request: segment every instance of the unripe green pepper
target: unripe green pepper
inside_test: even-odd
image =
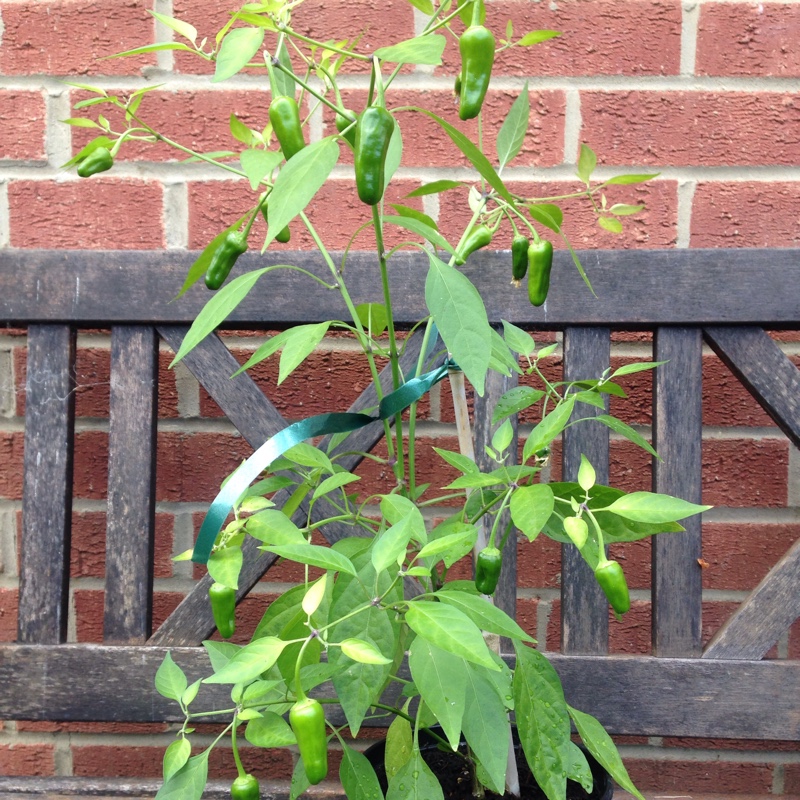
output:
[[[480,112],[490,81],[495,52],[495,36],[481,24],[472,24],[462,35],[459,41],[459,46],[462,59],[461,84],[460,89],[459,116],[462,121],[476,117]]]
[[[460,71],[456,77],[454,83],[454,94],[460,97],[461,90],[462,86],[462,75]]]
[[[475,576],[475,584],[476,588],[481,594],[492,595],[496,589],[502,565],[502,555],[500,550],[495,547],[486,547],[478,553],[476,561]]]
[[[275,240],[281,243],[288,243],[291,238],[291,232],[289,226],[287,225],[275,236]],[[268,205],[266,202],[262,204],[261,209],[265,221],[269,226]]]
[[[546,240],[541,239],[537,242],[532,242],[528,249],[528,290],[530,303],[537,307],[543,305],[548,295],[553,257],[553,250],[552,243]]]
[[[209,595],[214,621],[220,636],[224,639],[230,639],[235,632],[236,591],[231,587],[214,582],[209,589]]]
[[[335,125],[338,132],[343,135],[346,140],[355,148],[356,127],[353,123],[357,121],[357,117],[354,112],[350,111],[349,109],[345,109],[348,115],[336,114],[335,121]]]
[[[370,106],[359,116],[356,127],[354,163],[358,195],[360,200],[369,205],[376,205],[382,200],[385,187],[385,165],[390,143],[395,126],[394,118],[385,108],[378,106]]]
[[[105,147],[98,147],[86,156],[79,164],[77,168],[77,174],[83,179],[108,170],[113,166],[114,160],[112,155],[109,149]]]
[[[597,580],[613,610],[620,615],[626,613],[630,607],[630,599],[629,592],[623,569],[618,562],[605,559],[599,562],[594,573]]]
[[[259,800],[260,796],[260,789],[258,780],[251,774],[237,777],[233,782],[231,788],[231,796],[232,800]]]
[[[306,697],[296,702],[290,710],[289,715],[290,724],[295,736],[308,780],[313,786],[319,783],[326,777],[328,770],[328,759],[324,712],[322,706],[316,699]]]
[[[222,241],[212,256],[205,275],[206,286],[212,291],[220,288],[230,273],[238,257],[248,249],[246,233],[231,231]]]
[[[461,246],[456,252],[455,259],[455,264],[461,266],[465,264],[469,256],[477,250],[486,246],[491,242],[493,234],[492,230],[484,225],[475,226]]]
[[[277,139],[284,156],[287,161],[305,147],[305,142],[297,103],[293,97],[285,96],[278,96],[273,99],[270,105],[268,115]]]
[[[520,281],[526,274],[528,267],[528,251],[530,244],[529,238],[521,234],[519,234],[514,237],[511,250],[512,256],[512,275],[515,282]]]

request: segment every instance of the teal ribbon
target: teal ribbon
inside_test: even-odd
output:
[[[320,414],[305,419],[288,426],[269,439],[235,470],[212,503],[201,526],[192,555],[192,562],[207,564],[215,541],[236,501],[252,482],[274,461],[294,446],[307,439],[323,435],[352,431],[377,421],[392,418],[418,400],[434,385],[445,377],[454,364],[446,361],[443,365],[419,377],[411,378],[399,388],[384,397],[380,402],[377,416],[346,412]]]

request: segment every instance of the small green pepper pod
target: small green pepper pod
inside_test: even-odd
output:
[[[243,232],[230,232],[222,241],[212,256],[205,275],[206,286],[211,290],[219,289],[227,278],[240,255],[247,251],[247,235]]]
[[[495,36],[482,25],[472,24],[460,37],[459,46],[462,59],[461,82],[459,94],[459,116],[461,120],[469,120],[479,115],[489,86],[495,53]]]
[[[288,243],[291,238],[291,232],[288,225],[276,234],[275,239],[277,242],[284,243]],[[265,201],[261,207],[262,214],[267,225],[269,225],[268,205]]]
[[[471,254],[477,250],[487,246],[491,242],[493,235],[493,231],[485,225],[479,225],[474,227],[465,240],[456,252],[455,259],[455,264],[459,266],[464,265]]]
[[[528,267],[528,251],[530,244],[529,238],[521,234],[519,234],[514,237],[511,250],[512,256],[512,275],[514,282],[518,282],[525,277]]]
[[[220,636],[224,639],[229,639],[235,634],[236,591],[231,587],[214,582],[209,589],[209,595],[214,621]]]
[[[297,103],[293,97],[280,96],[273,99],[270,105],[268,115],[282,152],[287,161],[305,147],[305,142]]]
[[[475,575],[475,584],[476,588],[481,594],[488,595],[492,595],[497,586],[502,565],[502,553],[497,547],[486,547],[478,553],[476,560]]]
[[[338,132],[355,148],[356,128],[354,124],[357,120],[357,115],[348,109],[345,109],[346,115],[336,113],[335,125]]]
[[[237,777],[233,782],[231,786],[231,796],[232,800],[260,800],[260,788],[258,780],[251,774],[246,775]]]
[[[328,770],[328,758],[324,711],[320,703],[315,699],[306,697],[296,702],[290,710],[289,715],[290,726],[295,735],[308,780],[313,786],[319,783],[326,777]]]
[[[613,610],[620,615],[626,613],[630,608],[630,598],[627,584],[623,569],[618,562],[604,559],[598,563],[594,573],[597,580]]]
[[[531,304],[538,307],[544,304],[548,294],[550,283],[550,277],[553,259],[553,250],[552,243],[546,240],[541,239],[537,242],[532,242],[528,249],[528,293]]]
[[[359,116],[356,127],[354,163],[358,196],[361,201],[369,205],[377,205],[383,197],[385,189],[385,165],[390,143],[395,126],[395,120],[385,108],[377,106],[370,106]]]
[[[77,174],[83,179],[108,170],[113,166],[114,159],[109,149],[105,147],[98,147],[86,156],[79,164],[77,168]]]

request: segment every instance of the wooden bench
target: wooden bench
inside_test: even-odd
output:
[[[178,722],[178,707],[154,693],[153,675],[168,649],[189,673],[200,675],[207,659],[198,645],[213,629],[204,577],[158,630],[152,630],[157,354],[159,337],[175,350],[208,294],[199,289],[172,303],[193,256],[183,252],[72,252],[0,250],[0,318],[7,326],[28,328],[24,474],[17,643],[0,644],[0,720]],[[701,362],[703,342],[709,345],[750,391],[795,446],[800,445],[800,373],[764,329],[800,329],[800,250],[587,251],[581,255],[599,297],[592,299],[565,254],[557,254],[554,289],[544,309],[532,309],[522,291],[508,291],[506,254],[488,253],[466,270],[486,299],[491,321],[509,320],[522,327],[563,331],[564,372],[568,379],[596,377],[609,365],[612,329],[653,331],[655,360],[668,362],[654,374],[653,438],[663,460],[653,465],[654,489],[701,502]],[[800,740],[800,662],[763,658],[800,613],[800,543],[796,543],[703,650],[701,638],[701,521],[690,519],[685,533],[657,537],[652,542],[653,656],[608,656],[608,608],[580,559],[566,549],[562,569],[562,653],[552,655],[571,703],[598,716],[612,732],[656,736]],[[76,331],[99,328],[112,330],[104,644],[67,644]],[[246,374],[230,381],[236,362],[219,337],[211,336],[186,359],[186,364],[254,449],[286,424],[282,416]],[[279,270],[260,282],[227,323],[233,329],[267,330],[346,316],[338,294]],[[0,795],[152,796],[157,782],[0,778]],[[609,431],[600,424],[569,427],[563,446],[563,475],[573,477],[583,452],[597,468],[599,483],[608,481]],[[394,309],[400,327],[415,323],[423,311],[425,256],[399,254],[391,262],[391,281],[403,290]],[[348,284],[359,301],[380,301],[378,286],[366,279],[375,266],[367,254],[348,258]],[[475,405],[476,452],[489,435],[489,409],[511,381],[497,376]],[[275,560],[250,542],[239,595],[247,593]],[[515,611],[516,564],[506,563],[499,598],[506,610]],[[382,434],[378,425],[357,431],[357,449],[370,449]],[[322,263],[315,254],[301,253],[294,260],[313,270]],[[247,269],[272,262],[270,254],[242,258]],[[368,389],[355,404],[354,411],[373,403]],[[331,525],[328,536],[337,539],[343,533]]]

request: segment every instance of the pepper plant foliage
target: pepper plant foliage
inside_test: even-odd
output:
[[[554,236],[563,239],[589,289],[589,279],[563,234],[560,198],[519,196],[500,176],[521,151],[530,113],[526,82],[497,133],[494,154],[431,109],[393,104],[392,86],[403,65],[440,65],[448,37],[458,42],[462,69],[455,83],[461,120],[480,117],[496,51],[535,45],[559,34],[552,31],[515,32],[510,22],[497,37],[480,0],[409,0],[427,19],[419,36],[367,53],[361,48],[359,30],[346,40],[317,41],[292,22],[302,3],[272,0],[243,4],[211,42],[200,41],[190,22],[150,12],[179,36],[177,41],[139,47],[120,56],[164,50],[189,52],[214,65],[213,82],[225,81],[244,69],[261,69],[272,94],[264,129],[253,129],[230,115],[235,150],[201,154],[148,123],[146,87],[123,97],[81,84],[93,96],[75,105],[90,114],[66,121],[99,132],[69,163],[86,179],[111,168],[120,148],[130,141],[168,143],[193,161],[202,161],[249,182],[253,201],[207,246],[189,271],[181,295],[202,277],[214,293],[182,342],[177,361],[223,322],[258,281],[269,281],[273,271],[286,268],[341,294],[343,318],[285,330],[258,348],[242,370],[280,353],[279,384],[308,357],[330,329],[348,331],[361,347],[374,382],[376,407],[354,414],[339,409],[295,423],[267,442],[229,478],[207,515],[190,558],[209,566],[214,617],[223,636],[232,637],[245,536],[257,540],[261,549],[305,566],[306,580],[271,603],[247,646],[208,640],[209,674],[192,685],[169,655],[156,675],[156,689],[185,711],[185,723],[164,756],[164,782],[158,800],[201,798],[207,781],[209,751],[228,736],[239,775],[231,790],[237,798],[257,798],[259,783],[242,768],[236,736],[257,747],[299,747],[291,797],[328,776],[327,741],[337,739],[343,751],[339,776],[349,799],[384,796],[372,766],[342,739],[345,727],[355,736],[368,717],[393,715],[386,746],[387,800],[443,798],[442,789],[420,754],[419,732],[424,729],[469,763],[473,793],[519,794],[515,760],[509,757],[509,720],[515,715],[525,759],[549,800],[565,799],[567,777],[591,787],[588,760],[570,738],[571,725],[619,784],[638,796],[610,739],[595,719],[567,705],[558,676],[527,633],[492,601],[505,547],[516,547],[517,530],[531,542],[541,534],[579,549],[618,615],[631,604],[622,567],[606,557],[607,545],[683,529],[677,521],[707,508],[646,491],[630,494],[597,484],[593,466],[584,457],[576,482],[540,483],[553,441],[569,426],[579,403],[601,410],[593,419],[656,455],[642,435],[604,411],[608,395],[625,396],[617,377],[655,364],[629,365],[587,381],[550,382],[539,367],[556,346],[538,347],[529,333],[507,322],[500,334],[490,326],[482,297],[459,268],[503,228],[513,234],[513,289],[527,276],[532,304],[547,301]],[[460,475],[446,488],[419,484],[415,404],[439,379],[451,376],[460,426],[468,427],[459,375],[483,395],[488,371],[531,376],[540,388],[523,385],[504,394],[493,411],[494,434],[487,452],[493,467],[481,470],[470,452],[437,451]],[[463,197],[463,232],[457,242],[448,240],[431,217],[406,205],[385,203],[384,194],[403,158],[402,124],[411,116],[424,117],[455,157],[465,156],[475,171],[474,183],[439,179],[410,192],[410,198],[456,191]],[[384,302],[362,302],[349,292],[346,257],[329,251],[306,209],[336,167],[343,149],[353,149],[356,191],[375,242],[374,284],[382,289]],[[427,311],[411,338],[396,334],[389,277],[395,251],[384,246],[384,230],[399,227],[430,261],[425,288]],[[349,432],[378,420],[383,424],[393,483],[383,494],[359,497]],[[620,233],[622,219],[642,206],[606,203],[606,185],[642,183],[652,175],[625,175],[594,181],[595,153],[583,145],[577,167],[578,189],[570,197],[585,197],[604,229]],[[297,263],[274,264],[229,277],[242,252],[287,239],[301,227],[314,239],[327,271],[317,275]],[[359,62],[371,70],[367,108],[345,108],[336,76],[347,62]],[[211,712],[230,721],[210,747],[192,756],[191,726]],[[512,416],[533,407],[538,419],[523,443],[521,464],[513,450]],[[336,133],[312,142],[308,122],[323,104],[335,113]],[[473,552],[478,556],[477,581],[450,579],[452,565]],[[230,708],[204,706],[204,686],[230,685]],[[327,547],[312,544],[312,533],[336,525],[352,532]],[[448,500],[453,513],[433,526],[422,512]],[[252,226],[259,213],[269,222],[264,243],[255,242]],[[386,389],[379,379],[378,358],[387,360],[392,380]],[[513,641],[515,658],[499,657],[499,636]],[[406,352],[411,340],[422,341],[414,359]],[[308,567],[322,568],[323,576],[311,582]],[[303,440],[326,434],[317,448]]]

